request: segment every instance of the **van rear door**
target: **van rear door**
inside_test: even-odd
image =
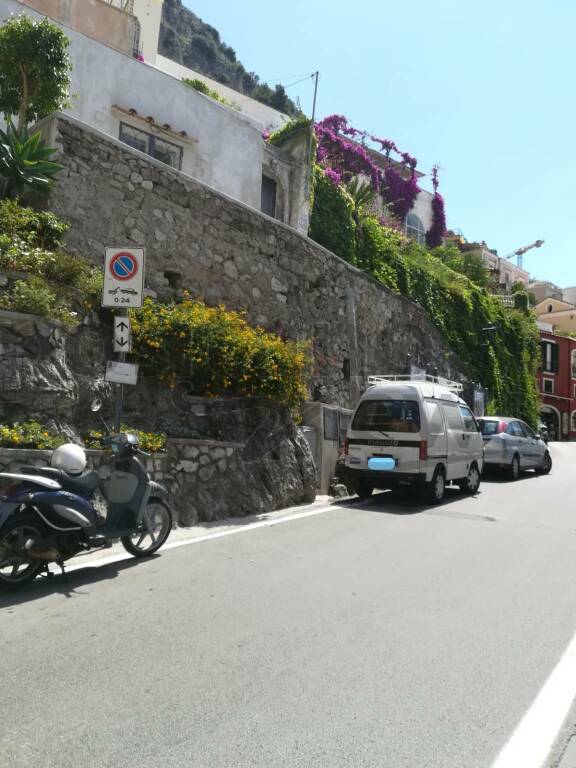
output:
[[[421,415],[418,401],[409,399],[389,399],[383,398],[366,399],[361,402],[354,416],[350,430],[348,442],[349,458],[348,464],[351,469],[370,469],[369,462],[370,458],[388,457],[394,459],[395,468],[390,471],[401,473],[413,473],[419,471]]]

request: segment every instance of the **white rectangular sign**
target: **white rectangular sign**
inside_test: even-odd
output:
[[[132,307],[136,308],[141,307],[143,302],[145,248],[130,247],[107,247],[105,251],[104,268],[104,278],[102,302],[102,307],[128,308]]]
[[[130,320],[128,316],[114,316],[114,335],[113,339],[114,343],[114,352],[127,353],[131,352],[131,331]]]
[[[114,361],[107,361],[107,367],[105,376],[105,380],[111,383],[133,385],[137,385],[138,369],[138,364],[126,363]]]

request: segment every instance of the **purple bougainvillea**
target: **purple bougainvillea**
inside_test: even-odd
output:
[[[420,189],[418,185],[415,171],[417,163],[416,159],[407,153],[399,151],[395,143],[388,139],[383,139],[358,130],[349,125],[347,118],[341,115],[331,115],[315,125],[315,129],[318,142],[317,161],[325,170],[329,169],[340,176],[341,181],[346,182],[359,175],[368,178],[373,189],[381,194],[394,216],[403,221],[406,215],[410,210]],[[379,146],[388,162],[384,171],[379,167],[371,156],[366,145],[368,139]],[[393,163],[390,158],[392,152],[399,156],[399,160]]]
[[[336,186],[342,183],[342,177],[340,173],[332,168],[325,168],[324,171],[325,176]]]
[[[432,170],[432,182],[434,190],[434,196],[432,202],[432,223],[431,227],[426,234],[426,243],[431,248],[435,248],[441,245],[446,231],[446,221],[444,201],[442,196],[438,191],[439,184],[438,177],[438,167],[435,165]]]

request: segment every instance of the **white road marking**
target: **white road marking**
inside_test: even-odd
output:
[[[331,505],[268,520],[264,520],[246,524],[241,527],[212,533],[203,536],[166,543],[159,551],[160,552],[185,546],[202,543],[206,541],[228,536],[240,534],[262,528],[271,527],[288,522],[318,515],[340,508],[336,505]],[[133,558],[127,552],[122,554],[101,558],[73,565],[66,568],[68,573],[87,568],[98,567]]]
[[[494,762],[491,768],[542,768],[550,754],[560,730],[576,696],[576,633],[562,657],[532,704],[516,728],[511,737]]]

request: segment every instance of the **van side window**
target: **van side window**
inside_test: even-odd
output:
[[[457,405],[443,404],[442,407],[447,424],[450,429],[462,430],[463,426],[461,416]]]
[[[464,427],[465,431],[470,432],[478,432],[478,426],[474,416],[468,408],[464,406],[458,406],[464,423]]]
[[[431,401],[425,401],[425,408],[429,429],[429,433],[433,435],[444,434],[444,425],[439,404]]]

